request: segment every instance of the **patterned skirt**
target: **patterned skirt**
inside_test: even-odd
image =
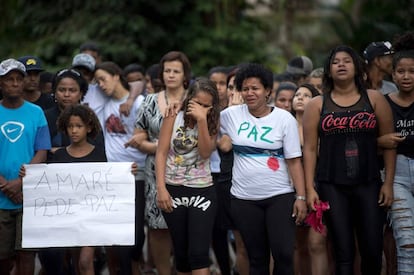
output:
[[[146,160],[145,167],[145,216],[149,229],[166,229],[168,228],[163,216],[162,217],[162,212],[157,206],[157,192],[155,176],[155,155],[148,155]]]

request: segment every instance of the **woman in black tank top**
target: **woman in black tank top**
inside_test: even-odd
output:
[[[304,163],[308,205],[313,211],[320,200],[329,202],[330,208],[325,215],[328,231],[333,241],[335,256],[336,274],[353,274],[355,250],[354,231],[358,241],[361,258],[361,274],[380,274],[382,257],[382,232],[385,215],[385,208],[391,205],[393,198],[392,188],[395,162],[395,150],[384,150],[384,157],[386,173],[385,181],[382,185],[377,162],[377,137],[393,132],[391,110],[382,94],[365,88],[365,74],[361,60],[356,52],[348,46],[339,46],[331,51],[324,68],[323,83],[323,97],[317,97],[307,104],[303,117],[304,133]],[[315,179],[318,183],[318,192],[316,192],[314,185]]]

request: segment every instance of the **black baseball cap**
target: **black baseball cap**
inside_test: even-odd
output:
[[[388,41],[382,41],[378,42],[374,42],[370,43],[364,51],[363,54],[364,58],[367,62],[371,62],[376,57],[381,56],[390,55],[394,54],[394,50],[392,48],[392,44]]]

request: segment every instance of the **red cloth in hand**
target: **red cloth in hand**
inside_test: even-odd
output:
[[[314,205],[316,209],[316,211],[311,211],[313,212],[309,213],[305,220],[306,223],[312,227],[315,231],[320,233],[325,236],[326,236],[326,227],[323,223],[322,220],[323,212],[328,210],[330,207],[328,202],[319,201],[321,202],[319,204]]]

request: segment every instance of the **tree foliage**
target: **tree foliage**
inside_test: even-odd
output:
[[[351,46],[361,53],[369,43],[375,41],[392,41],[396,35],[403,33],[414,28],[414,7],[411,0],[385,0],[381,1],[373,0],[344,0],[339,7],[332,8],[339,15],[324,21],[334,29],[334,30],[340,41]]]
[[[186,53],[190,59],[195,74],[205,74],[211,67],[219,65],[232,65],[247,61],[261,62],[273,68],[275,72],[283,70],[288,59],[295,55],[304,54],[310,57],[319,65],[329,49],[339,43],[348,44],[360,52],[370,41],[392,40],[395,34],[413,29],[414,7],[409,0],[341,0],[337,6],[325,6],[330,1],[320,0],[311,1],[295,0],[256,0],[253,7],[263,6],[269,11],[265,14],[255,14],[256,10],[251,6],[254,1],[240,0],[175,0],[161,1],[139,0],[102,0],[98,1],[68,0],[3,0],[1,5],[0,36],[2,43],[0,50],[1,59],[31,54],[41,57],[48,69],[54,70],[70,65],[72,57],[78,52],[80,44],[88,40],[94,40],[100,44],[103,52],[104,59],[114,61],[123,67],[133,61],[148,66],[159,61],[163,54],[171,50],[180,50]]]
[[[195,74],[204,74],[211,66],[222,65],[233,65],[243,61],[264,61],[264,53],[256,50],[263,43],[262,26],[253,18],[245,16],[243,12],[248,6],[243,0],[227,0],[201,1],[185,0],[151,1],[141,0],[131,1],[103,0],[99,1],[59,0],[51,2],[47,0],[21,0],[17,1],[6,0],[3,8],[7,10],[6,17],[0,21],[0,36],[4,42],[0,50],[0,56],[6,57],[33,54],[40,56],[50,67],[69,66],[73,55],[77,53],[80,44],[88,40],[97,41],[102,48],[104,59],[114,61],[123,66],[135,62],[148,66],[159,61],[163,54],[171,50],[181,50],[189,56]]]

